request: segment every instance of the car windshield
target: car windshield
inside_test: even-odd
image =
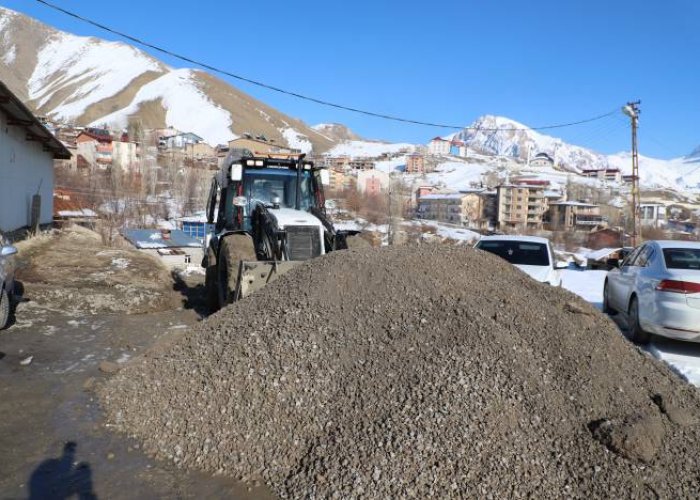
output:
[[[665,262],[667,269],[685,269],[700,270],[700,248],[664,248],[663,253]]]
[[[244,195],[248,199],[247,215],[251,214],[256,204],[261,203],[267,206],[272,206],[274,199],[278,198],[280,207],[287,208],[296,208],[296,186],[297,174],[295,170],[285,169],[269,169],[247,170],[244,175],[243,181]],[[311,171],[303,171],[301,175],[300,194],[300,210],[307,210],[315,205],[315,200],[312,185]]]
[[[546,245],[541,243],[520,241],[502,240],[482,240],[477,244],[477,248],[493,253],[513,264],[520,265],[545,266],[549,266],[550,262]]]

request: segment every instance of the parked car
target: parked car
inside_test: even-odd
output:
[[[14,300],[14,292],[15,288],[14,277],[15,265],[13,256],[17,253],[17,249],[6,242],[1,233],[0,236],[0,329],[4,329],[9,320],[11,305]]]
[[[603,310],[608,313],[621,312],[627,314],[631,339],[639,343],[648,343],[652,334],[688,341],[700,342],[700,243],[677,241],[648,241],[638,247],[621,262],[612,261],[611,265],[616,266],[606,276],[603,293]]]
[[[504,259],[539,282],[548,283],[553,286],[561,286],[561,276],[560,269],[565,268],[569,265],[556,263],[551,245],[548,239],[539,237],[494,235],[482,237],[476,244],[475,248],[492,253]]]

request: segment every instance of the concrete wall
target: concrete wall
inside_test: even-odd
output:
[[[27,141],[25,129],[19,126],[8,125],[7,115],[0,111],[0,230],[10,232],[30,224],[31,206],[32,196],[38,192],[41,196],[41,206],[40,223],[47,224],[52,223],[53,211],[53,197],[54,177],[52,153],[43,151],[41,142]]]

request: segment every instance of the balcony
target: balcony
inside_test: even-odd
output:
[[[596,226],[607,222],[607,218],[601,215],[576,215],[574,218],[574,224],[578,226]]]

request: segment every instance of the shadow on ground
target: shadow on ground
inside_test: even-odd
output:
[[[96,500],[97,498],[93,490],[92,473],[89,463],[85,462],[76,462],[77,446],[76,442],[69,442],[64,445],[62,456],[55,458],[50,458],[43,461],[35,468],[30,477],[29,482],[30,493],[29,500],[60,499],[77,498],[81,500]]]
[[[182,295],[183,308],[193,310],[202,318],[208,316],[210,313],[206,303],[206,288],[202,278],[196,277],[184,277],[175,271],[172,275],[174,283],[172,289]]]

